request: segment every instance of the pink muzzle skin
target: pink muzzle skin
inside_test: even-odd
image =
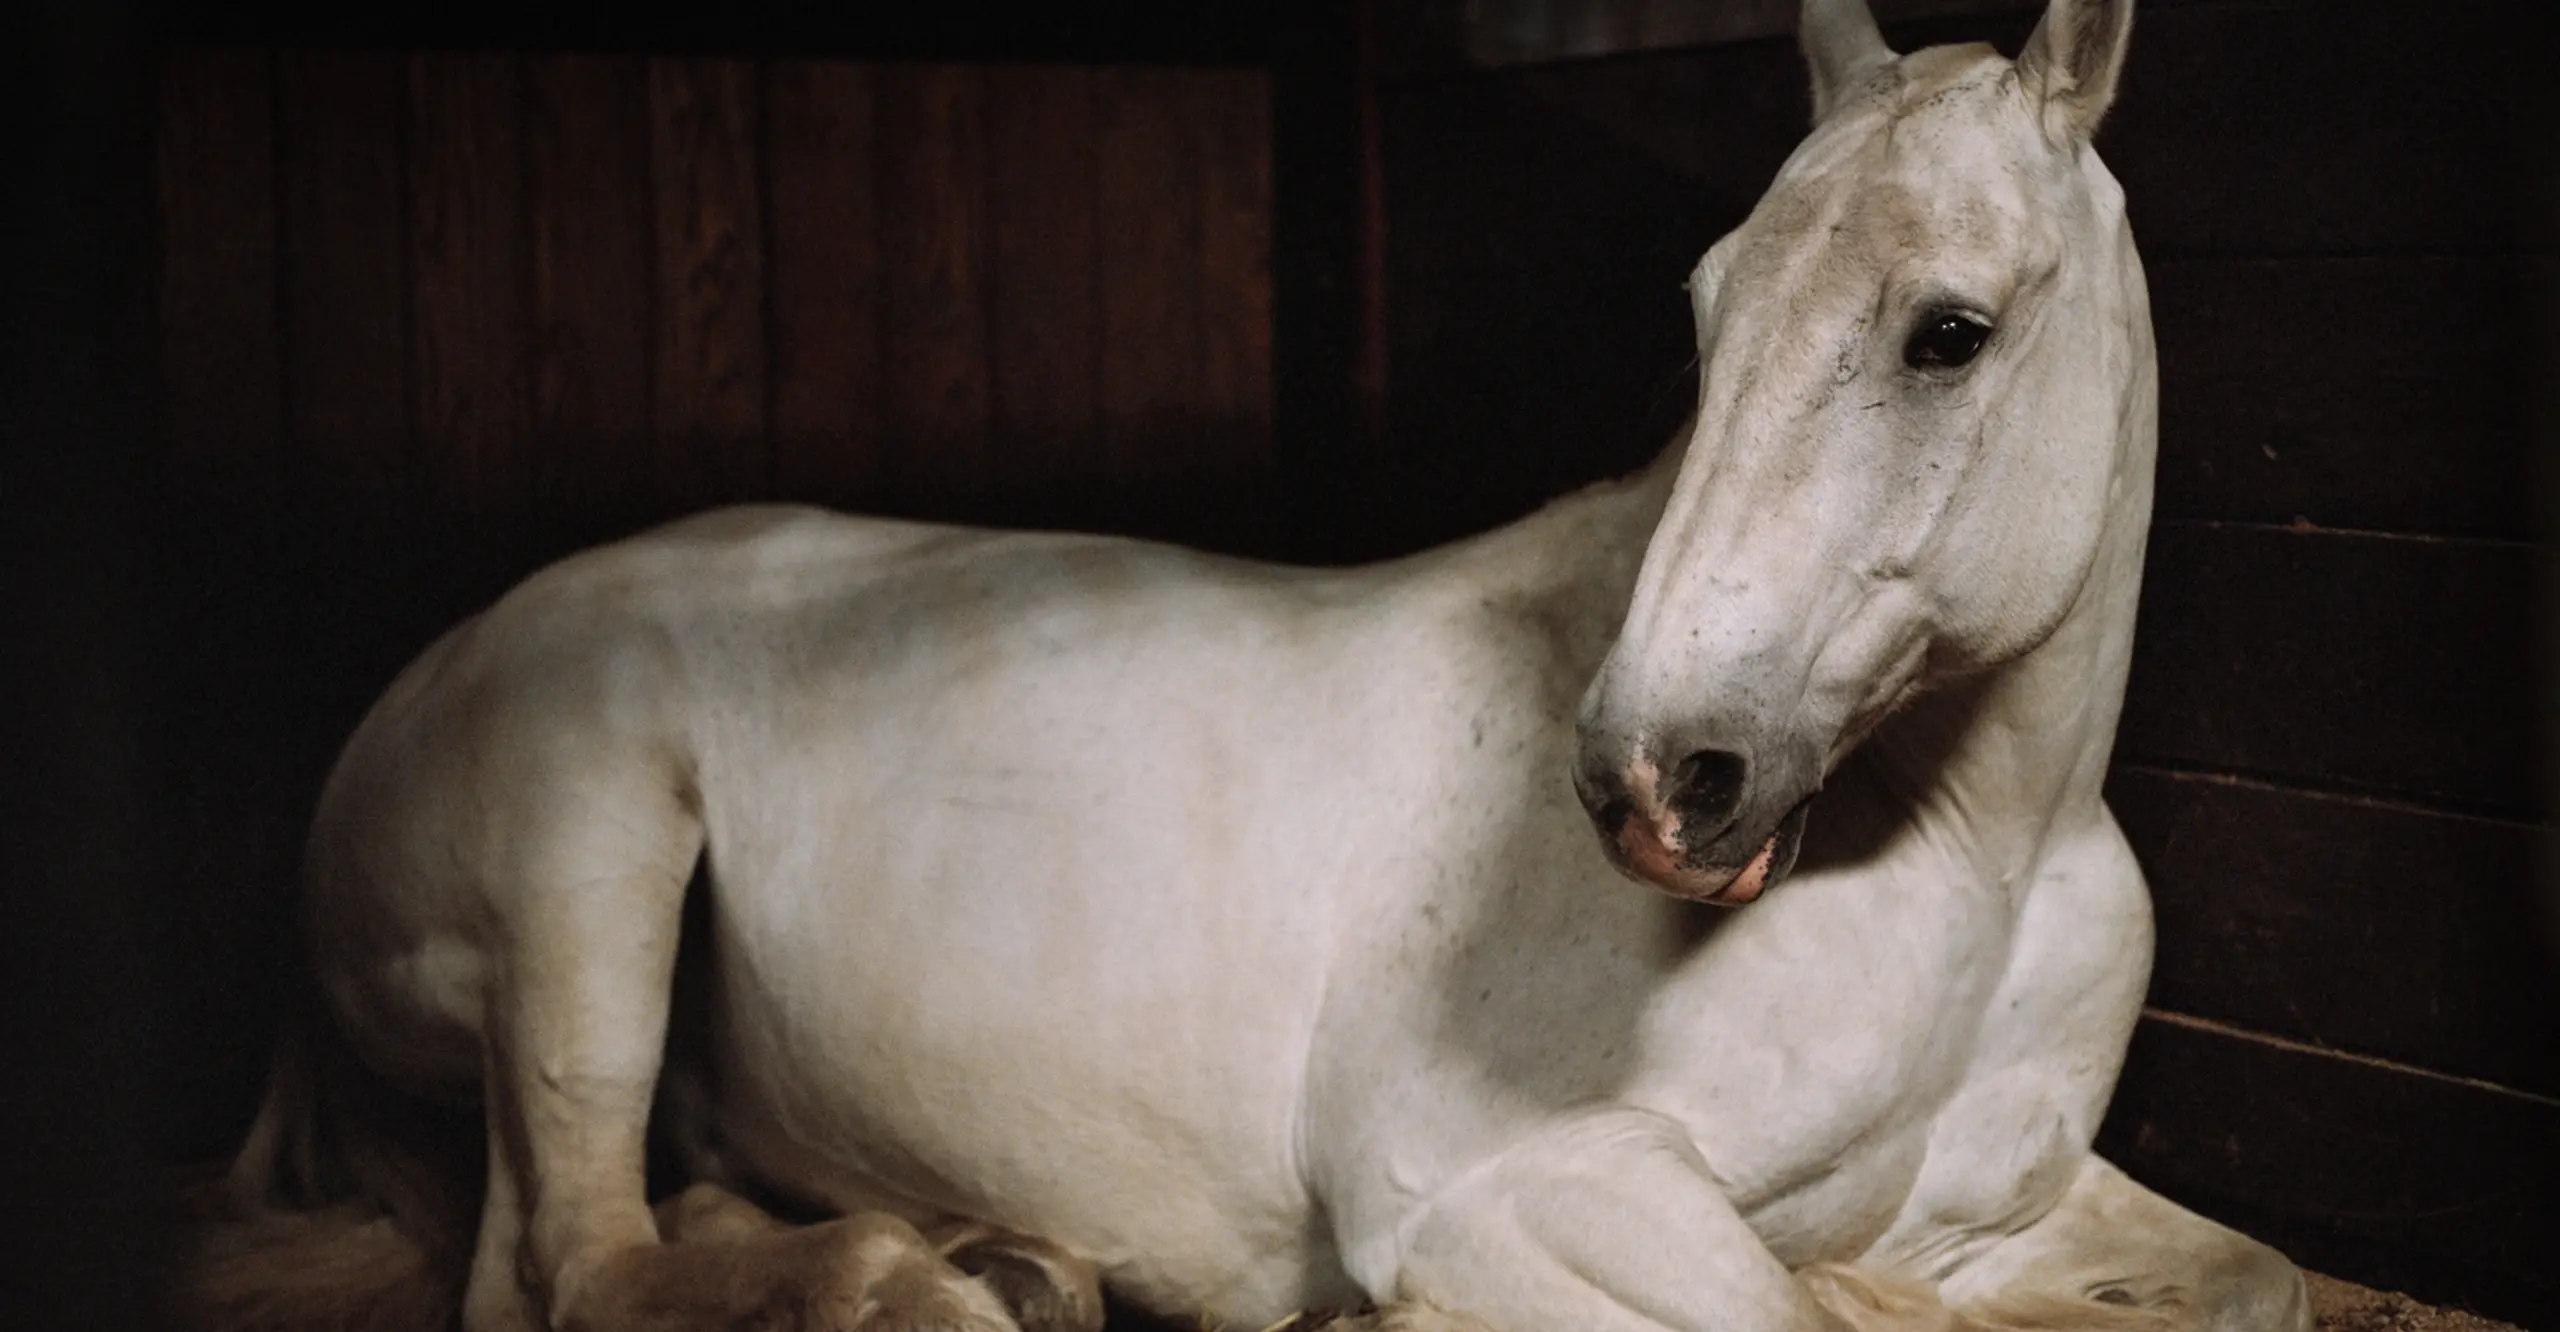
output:
[[[1740,871],[1723,871],[1683,864],[1674,848],[1678,827],[1676,815],[1666,829],[1646,813],[1634,813],[1620,826],[1615,840],[1624,868],[1632,875],[1661,890],[1683,899],[1727,906],[1741,906],[1754,900],[1766,889],[1782,835],[1774,833]]]

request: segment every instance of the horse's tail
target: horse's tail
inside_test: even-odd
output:
[[[188,1201],[195,1220],[174,1290],[177,1320],[189,1332],[444,1332],[455,1327],[469,1268],[485,1155],[475,1117],[422,1104],[396,1092],[362,1068],[310,1004],[285,1027],[252,1131],[226,1173],[193,1186]]]

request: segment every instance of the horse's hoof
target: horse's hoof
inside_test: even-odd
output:
[[[1102,1332],[1106,1314],[1096,1266],[1044,1241],[983,1226],[969,1226],[941,1240],[938,1246],[947,1262],[983,1285],[999,1299],[1023,1332]]]
[[[933,1260],[909,1264],[868,1286],[852,1319],[843,1323],[841,1332],[1022,1332],[1000,1301],[986,1286],[943,1262]],[[829,1321],[823,1332],[839,1332],[835,1319]]]

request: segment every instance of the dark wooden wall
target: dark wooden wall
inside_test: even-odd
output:
[[[2550,146],[2523,70],[2546,36],[2517,9],[2326,0],[2163,0],[2140,11],[2125,93],[2099,144],[2125,186],[2151,281],[2163,379],[2159,492],[2136,660],[2109,796],[2155,887],[2160,945],[2150,1004],[2101,1145],[2140,1178],[2332,1271],[2544,1326],[2560,1325],[2560,1072],[2551,924],[2535,884],[2546,828],[2537,782],[2536,604],[2541,532],[2529,421],[2537,359],[2531,293],[2553,277],[2552,228],[2531,221]],[[1679,283],[1705,245],[1742,217],[1803,131],[1808,99],[1789,38],[1499,69],[1414,58],[1385,87],[1392,471],[1453,499],[1446,509],[1408,512],[1381,545],[1416,544],[1518,512],[1562,488],[1649,457],[1689,405],[1691,337]],[[1897,45],[1990,38],[2014,52],[2040,7],[1994,3],[1986,16],[1888,26]]]
[[[225,1150],[247,1120],[282,988],[288,898],[302,827],[326,764],[367,703],[429,638],[549,557],[721,501],[790,500],[962,521],[1106,528],[1256,552],[1280,537],[1272,448],[1272,87],[1263,69],[182,47],[156,58],[158,446],[154,456],[161,832],[176,861],[165,903],[173,1146],[186,1155]]]
[[[1296,102],[1262,70],[190,47],[157,62],[159,449],[154,459],[156,838],[175,862],[155,946],[172,961],[163,1057],[181,1152],[227,1148],[263,1069],[300,830],[321,771],[360,709],[427,637],[551,554],[722,498],[792,498],[972,520],[1101,526],[1254,551],[1390,554],[1475,529],[1648,456],[1688,406],[1690,333],[1678,283],[1701,249],[1745,212],[1800,133],[1806,98],[1790,41],[1771,38],[1495,71],[1413,60],[1381,88],[1389,306],[1387,437],[1360,440],[1330,381],[1355,363],[1341,330],[1291,328],[1291,308],[1343,313],[1358,257],[1346,224],[1291,244],[1292,207],[1354,203],[1344,163],[1295,164],[1318,187],[1291,204],[1273,118],[1341,134],[1349,65],[1322,51],[1324,96]],[[2155,882],[2162,941],[2151,1005],[2103,1144],[2142,1178],[2338,1273],[2558,1325],[2559,997],[2531,883],[2547,830],[2535,784],[2534,596],[2541,538],[2527,438],[2528,283],[2551,280],[2550,230],[2520,224],[2534,173],[2520,36],[2488,2],[2429,8],[2360,0],[2154,0],[2143,8],[2125,100],[2103,136],[2150,263],[2164,377],[2159,517],[2113,801]],[[1890,28],[1897,42],[2025,35],[2026,5]],[[1279,501],[1348,474],[1333,532],[1289,531]],[[1272,441],[1291,414],[1318,425],[1297,456]]]

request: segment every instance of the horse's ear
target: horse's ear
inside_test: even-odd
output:
[[[2090,138],[2115,96],[2133,22],[2133,0],[2051,0],[2046,13],[2021,51],[2016,65],[2025,89],[2039,101],[2048,135],[2058,141]]]
[[[1894,55],[1883,39],[1865,0],[1803,0],[1799,25],[1799,40],[1810,70],[1814,104],[1814,120],[1818,124],[1829,115],[1841,94]]]

